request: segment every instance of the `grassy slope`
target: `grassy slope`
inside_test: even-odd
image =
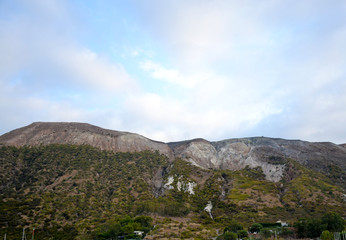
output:
[[[266,181],[260,169],[244,169],[237,172],[204,170],[197,168],[178,158],[172,166],[161,154],[151,152],[131,153],[114,153],[100,150],[87,146],[51,145],[29,148],[1,147],[0,152],[0,193],[0,217],[1,235],[6,230],[10,236],[18,238],[22,227],[36,227],[39,234],[49,233],[53,235],[60,233],[68,233],[72,236],[90,232],[99,225],[119,216],[144,214],[162,216],[187,217],[200,224],[210,224],[221,227],[234,219],[246,225],[256,222],[284,220],[292,220],[304,216],[319,216],[328,210],[339,212],[345,209],[345,202],[341,197],[341,190],[332,184],[324,175],[308,170],[292,160],[287,161],[287,175],[279,184]],[[171,190],[166,189],[164,195],[156,196],[161,191],[153,186],[156,178],[162,175],[166,183],[169,176],[175,178]],[[214,221],[210,219],[204,208],[208,202],[212,201]],[[188,182],[196,184],[194,195],[190,195],[187,191]],[[178,185],[180,181],[180,192]]]

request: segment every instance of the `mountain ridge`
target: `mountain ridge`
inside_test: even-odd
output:
[[[67,122],[35,122],[27,126],[13,130],[0,136],[0,144],[14,146],[30,146],[54,144],[64,144],[89,145],[100,148],[102,150],[111,150],[115,152],[131,152],[155,149],[169,157],[170,157],[170,149],[162,142],[152,140],[138,134],[101,128],[87,123]]]
[[[247,165],[251,168],[261,167],[268,180],[276,182],[280,181],[283,177],[286,159],[293,159],[307,167],[327,175],[334,174],[335,169],[341,173],[335,178],[336,182],[342,185],[345,181],[342,176],[346,169],[346,149],[343,145],[339,145],[329,142],[311,142],[299,140],[288,140],[280,138],[257,137],[228,139],[219,141],[210,141],[200,138],[176,142],[170,142],[166,143],[153,140],[135,133],[111,130],[98,127],[87,123],[65,122],[35,122],[27,126],[8,132],[0,137],[0,144],[12,146],[31,146],[55,144],[63,144],[90,145],[105,150],[117,152],[138,152],[146,150],[156,151],[167,156],[172,162],[176,158],[180,158],[204,169],[220,169],[239,170],[244,169]]]
[[[53,236],[62,236],[55,239],[105,239],[95,237],[99,232],[106,231],[109,224],[126,216],[134,217],[144,215],[151,216],[160,229],[151,231],[152,239],[178,237],[169,233],[170,226],[164,222],[168,219],[177,217],[202,227],[196,232],[191,230],[185,232],[195,237],[198,232],[204,233],[201,228],[213,229],[226,227],[235,220],[247,227],[254,223],[274,223],[279,219],[292,224],[296,219],[310,217],[320,217],[327,212],[335,212],[345,217],[346,192],[345,185],[345,148],[331,143],[313,143],[296,140],[275,139],[260,137],[227,140],[212,142],[202,139],[198,139],[169,143],[155,142],[137,134],[103,129],[89,124],[69,123],[34,123],[23,128],[12,131],[0,137],[0,216],[0,236],[7,232],[10,239],[20,238],[23,228],[35,227],[38,239],[47,239]],[[212,236],[217,238],[218,233],[214,232]],[[200,239],[207,239],[200,234]]]

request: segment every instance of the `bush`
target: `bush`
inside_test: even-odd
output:
[[[320,235],[321,240],[333,240],[334,238],[333,233],[332,233],[327,230],[326,230],[322,232],[321,237]]]
[[[253,224],[249,229],[249,231],[252,233],[259,233],[263,227],[261,224],[257,223]]]
[[[224,232],[223,239],[226,240],[237,240],[238,237],[236,233],[232,232],[226,232],[225,234]]]
[[[285,227],[283,228],[282,228],[280,233],[279,234],[280,237],[284,237],[285,238],[289,237],[293,237],[294,233],[291,229]]]
[[[340,215],[332,212],[333,213],[328,213],[323,216],[322,219],[322,224],[324,224],[326,225],[326,229],[332,232],[340,232],[344,230],[344,221]]]
[[[241,230],[243,230],[243,226],[241,224],[234,222],[230,224],[224,229],[224,233],[227,232],[232,232],[236,233]]]
[[[293,225],[297,229],[298,238],[316,238],[320,236],[324,230],[327,230],[331,232],[339,232],[343,230],[344,228],[344,221],[339,214],[333,213],[327,213],[320,219],[301,219]]]
[[[298,238],[316,238],[320,236],[322,232],[322,231],[326,229],[326,225],[323,225],[319,219],[301,219],[293,225],[296,228],[298,236]]]
[[[237,233],[239,238],[243,239],[248,237],[248,232],[245,230],[239,230]]]
[[[261,229],[260,233],[263,238],[268,238],[272,236],[272,232],[268,229]]]

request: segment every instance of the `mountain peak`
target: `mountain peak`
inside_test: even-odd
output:
[[[337,145],[329,142],[321,143],[315,143],[298,140],[287,140],[278,138],[256,137],[248,138],[230,139],[213,142],[200,138],[178,142],[165,143],[152,140],[140,135],[134,133],[104,129],[87,123],[67,122],[35,122],[25,127],[20,128],[0,136],[0,144],[20,147],[21,146],[30,146],[56,144],[90,145],[99,149],[117,152],[138,152],[146,150],[157,151],[165,155],[172,161],[176,158],[180,158],[204,169],[222,169],[237,170],[244,169],[247,165],[251,168],[261,167],[267,179],[276,182],[281,180],[285,171],[287,159],[292,159],[309,168],[327,174],[332,174],[330,169],[337,168],[341,175],[335,181],[342,185],[345,181],[342,176],[346,168],[346,150],[345,145]]]
[[[22,146],[32,146],[39,145],[60,144],[90,145],[102,149],[117,152],[132,152],[148,150],[157,150],[161,153],[169,157],[171,156],[171,151],[167,144],[161,142],[153,141],[140,135],[133,133],[117,131],[101,128],[87,123],[69,122],[35,122],[27,126],[17,129],[0,136],[0,141],[3,145]]]

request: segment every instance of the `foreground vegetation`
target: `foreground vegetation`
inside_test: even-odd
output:
[[[335,236],[331,233],[339,233],[340,239],[344,239],[345,236],[343,231],[345,228],[345,222],[339,214],[333,213],[328,213],[319,218],[300,219],[293,224],[293,226],[289,226],[287,225],[283,226],[282,223],[256,223],[252,225],[246,230],[238,222],[234,222],[225,227],[223,234],[216,238],[220,240],[225,240],[229,239],[231,240],[251,238],[258,238],[265,239],[273,237],[280,237],[285,239],[290,238],[317,238],[319,237],[323,240],[333,240]]]
[[[281,220],[289,222],[297,230],[296,237],[312,237],[304,230],[317,228],[320,236],[324,230],[331,231],[322,218],[326,212],[335,212],[336,216],[345,215],[346,208],[341,189],[333,184],[326,176],[304,168],[292,159],[285,159],[287,169],[281,182],[275,183],[265,180],[264,175],[260,168],[253,169],[247,168],[240,171],[218,170],[204,170],[191,165],[183,160],[177,159],[172,163],[164,156],[156,152],[147,151],[136,153],[115,153],[101,150],[88,146],[59,145],[32,147],[0,147],[0,237],[7,233],[8,239],[20,238],[23,228],[31,229],[35,227],[35,236],[39,239],[86,239],[135,238],[134,231],[144,232],[143,236],[150,231],[152,235],[169,236],[179,238],[189,238],[198,236],[203,239],[213,236],[223,233],[221,237],[236,236],[246,238],[246,229],[251,229],[253,224],[275,222]],[[210,200],[213,206],[211,213],[213,218],[204,210]],[[285,228],[276,234],[288,235],[294,230]],[[243,226],[234,232],[234,223]],[[268,237],[264,226],[261,234]],[[169,178],[173,182],[167,185]],[[186,219],[181,221],[175,218]]]

